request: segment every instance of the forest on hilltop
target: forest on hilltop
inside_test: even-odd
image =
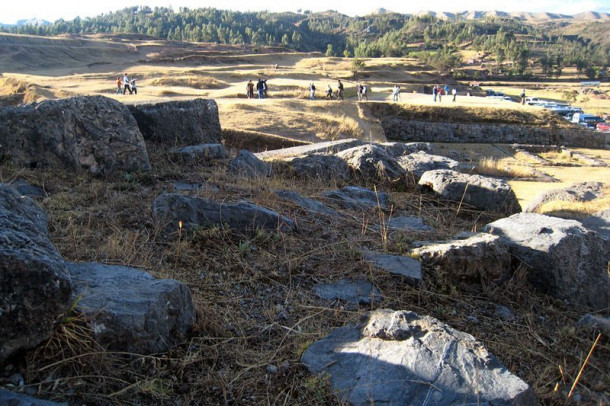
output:
[[[181,8],[176,12],[171,8],[131,7],[95,17],[68,21],[60,19],[49,25],[27,25],[0,28],[6,32],[35,35],[86,34],[136,34],[171,41],[208,42],[258,47],[267,46],[281,46],[291,50],[308,52],[315,51],[323,52],[327,56],[338,56],[362,58],[415,56],[433,68],[447,72],[460,66],[463,61],[460,51],[471,50],[492,56],[498,66],[509,61],[509,68],[501,69],[494,74],[521,77],[531,75],[534,65],[542,75],[559,77],[565,67],[576,67],[578,74],[592,79],[605,77],[610,63],[610,23],[591,21],[577,25],[561,20],[537,24],[512,17],[487,17],[479,19],[441,19],[431,15],[410,15],[394,13],[384,13],[358,17],[351,17],[332,11],[313,13],[307,11],[295,13],[241,12],[208,8],[193,9]]]

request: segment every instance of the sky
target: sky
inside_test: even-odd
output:
[[[122,9],[129,6],[172,7],[177,11],[179,7],[198,8],[209,7],[242,11],[295,11],[299,10],[322,11],[332,9],[351,16],[367,14],[379,8],[402,13],[414,13],[424,10],[454,12],[469,10],[485,11],[490,10],[504,11],[549,12],[573,15],[586,11],[593,11],[610,13],[610,0],[515,0],[500,2],[485,0],[428,0],[424,2],[403,0],[370,0],[366,1],[344,0],[292,0],[288,1],[268,0],[224,0],[220,2],[208,0],[56,0],[18,0],[14,3],[10,0],[4,4],[0,13],[0,23],[12,24],[21,19],[39,18],[53,22],[58,19],[72,20],[76,17],[86,18]]]

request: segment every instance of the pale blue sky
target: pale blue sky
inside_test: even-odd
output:
[[[293,0],[289,1],[267,0],[224,0],[220,2],[208,0],[106,0],[102,1],[90,0],[20,0],[5,2],[0,13],[0,23],[15,23],[18,19],[37,18],[54,21],[60,18],[71,19],[79,16],[84,18],[118,10],[128,6],[142,5],[155,6],[171,6],[177,10],[180,6],[189,8],[210,7],[243,11],[257,11],[261,10],[278,11],[294,11],[298,9],[316,11],[332,9],[350,15],[363,15],[380,8],[403,13],[413,13],[423,10],[454,12],[468,10],[528,11],[535,12],[542,11],[567,14],[575,14],[586,11],[610,12],[610,0],[514,0],[502,2],[483,0],[430,0],[421,2],[400,0],[372,0],[366,1],[344,0]]]

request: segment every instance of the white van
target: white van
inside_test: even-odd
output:
[[[581,113],[574,113],[572,117],[572,122],[586,127],[595,129],[597,124],[597,123],[605,121],[602,118],[591,114]]]

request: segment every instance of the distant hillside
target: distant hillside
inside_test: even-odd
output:
[[[533,66],[547,76],[561,74],[563,67],[576,66],[581,74],[591,77],[603,75],[610,63],[610,13],[585,12],[573,16],[551,13],[508,13],[500,11],[467,11],[455,13],[424,11],[411,15],[395,13],[384,9],[363,17],[351,17],[331,10],[317,13],[301,13],[237,12],[210,8],[200,9],[180,8],[177,12],[169,8],[131,7],[122,10],[91,18],[68,21],[60,20],[47,25],[36,22],[1,29],[13,33],[39,35],[121,33],[143,35],[173,41],[259,46],[280,46],[287,50],[323,52],[327,56],[353,56],[361,58],[417,56],[421,62],[441,71],[448,72],[462,64],[463,58],[460,52],[468,50],[492,58],[497,66],[510,61],[507,69],[499,69],[495,74],[515,76],[527,75]]]
[[[17,21],[16,24],[0,24],[0,27],[5,28],[15,27],[32,26],[47,26],[52,24],[52,23],[46,20],[33,18],[31,19],[22,19]]]

